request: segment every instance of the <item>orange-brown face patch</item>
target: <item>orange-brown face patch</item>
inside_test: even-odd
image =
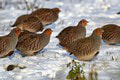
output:
[[[103,30],[100,28],[98,28],[95,30],[97,35],[100,36],[102,36]]]
[[[85,27],[87,25],[88,21],[84,19],[82,19],[81,22],[82,26]]]
[[[82,25],[85,27],[87,24],[87,22],[83,21]]]
[[[53,31],[49,28],[45,30],[44,33],[50,36],[52,32]]]
[[[16,35],[19,36],[21,32],[21,29],[17,28],[16,29]]]

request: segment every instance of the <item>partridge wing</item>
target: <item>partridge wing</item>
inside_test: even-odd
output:
[[[7,38],[0,38],[0,53],[6,49],[9,43],[9,39]]]
[[[88,55],[88,53],[89,53],[93,50],[93,46],[92,42],[90,38],[84,38],[86,39],[81,39],[76,41],[72,43],[73,45],[72,44],[73,49],[74,50],[72,50],[74,54],[80,55],[83,56]],[[74,46],[74,44],[75,44],[75,45]]]

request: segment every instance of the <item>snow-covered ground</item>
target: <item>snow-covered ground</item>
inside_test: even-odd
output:
[[[74,56],[69,56],[69,53],[67,52],[59,46],[56,45],[60,42],[54,37],[62,30],[62,29],[70,25],[76,25],[80,20],[84,18],[88,20],[89,22],[88,26],[87,27],[87,36],[89,36],[96,27],[100,27],[103,25],[110,23],[116,24],[120,25],[120,15],[115,14],[120,10],[120,0],[104,0],[106,1],[104,4],[103,0],[40,0],[41,3],[43,7],[48,7],[50,8],[55,7],[59,7],[62,11],[58,20],[54,23],[46,27],[47,28],[49,27],[53,29],[53,31],[51,39],[49,44],[45,47],[44,52],[40,51],[38,55],[29,57],[21,57],[18,51],[15,51],[14,55],[12,55],[12,57],[0,59],[0,80],[65,80],[68,70],[65,65],[73,59],[75,59]],[[120,80],[120,76],[119,78],[120,72],[120,45],[108,45],[103,42],[102,43],[102,44],[99,55],[92,61],[90,62],[85,62],[85,73],[87,77],[91,66],[95,63],[95,69],[97,70],[98,74],[98,80]],[[15,20],[18,16],[23,14],[30,13],[30,11],[24,10],[16,10],[13,5],[9,5],[5,10],[0,10],[0,35],[5,35],[9,33],[11,29],[10,26]],[[12,71],[7,71],[6,72],[5,67],[10,64],[16,64],[25,66],[28,68],[23,69],[19,69],[17,68]],[[79,62],[83,63],[82,61]]]

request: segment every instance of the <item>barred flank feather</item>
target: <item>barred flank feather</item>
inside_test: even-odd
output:
[[[120,43],[120,27],[116,25],[112,24],[107,24],[109,25],[106,25],[102,27],[104,31],[102,37],[103,41],[104,41],[108,44],[116,44]]]

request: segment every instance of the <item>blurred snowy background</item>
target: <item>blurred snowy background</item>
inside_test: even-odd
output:
[[[106,24],[110,23],[120,25],[120,15],[115,14],[120,11],[120,0],[0,0],[0,36],[5,35],[9,33],[11,29],[10,25],[12,25],[18,16],[23,15],[21,14],[31,13],[32,10],[43,7],[48,8],[59,7],[62,11],[59,16],[60,16],[58,20],[54,23],[46,27],[47,28],[52,28],[54,32],[53,33],[49,45],[44,48],[45,52],[39,54],[35,56],[22,58],[17,50],[12,57],[0,59],[0,80],[65,80],[66,76],[68,73],[68,69],[66,68],[66,64],[71,61],[75,57],[73,56],[69,56],[69,53],[67,52],[59,46],[57,46],[58,42],[59,42],[55,37],[62,29],[70,25],[75,25],[83,18],[88,19],[89,23],[87,27],[87,36],[91,34],[93,30],[97,27],[100,27]],[[84,62],[86,64],[85,67],[85,71],[86,77],[88,77],[88,73],[90,70],[92,65],[95,64],[95,69],[97,70],[98,74],[98,80],[120,80],[120,45],[108,45],[103,42],[100,50],[100,54],[94,60],[89,63],[90,62]],[[6,72],[5,67],[10,64],[17,64],[26,66],[26,68],[24,69],[19,69],[17,68],[12,71],[7,71]],[[83,63],[81,60],[80,63]]]

